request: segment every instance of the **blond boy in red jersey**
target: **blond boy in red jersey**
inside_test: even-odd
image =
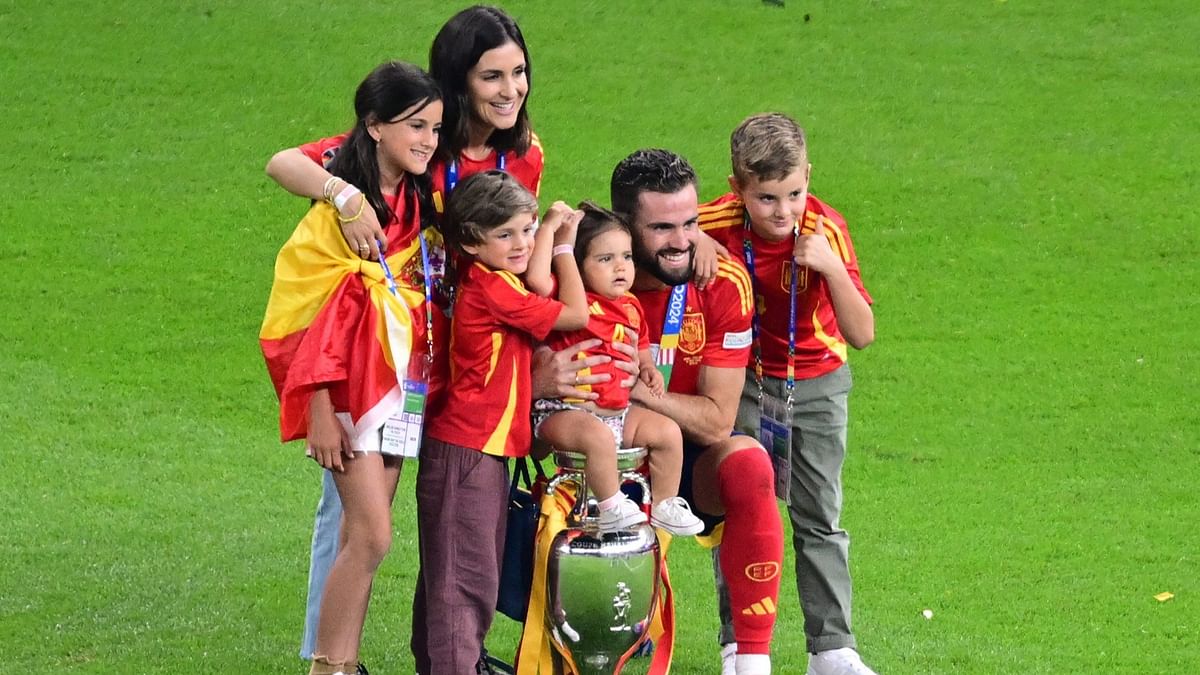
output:
[[[871,299],[862,282],[848,227],[839,213],[808,192],[811,172],[803,129],[783,114],[759,114],[746,119],[731,135],[732,192],[701,207],[700,227],[746,265],[752,275],[757,316],[754,363],[748,369],[737,420],[737,430],[759,436],[763,412],[759,397],[790,402],[785,420],[790,421],[790,516],[793,523],[797,584],[805,619],[810,675],[846,674],[874,675],[858,655],[851,627],[851,583],[848,565],[848,535],[839,525],[842,502],[841,471],[846,452],[847,404],[851,384],[847,346],[862,350],[875,339]]]

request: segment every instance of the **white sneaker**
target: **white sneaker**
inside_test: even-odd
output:
[[[676,496],[661,501],[654,505],[651,514],[651,521],[654,526],[663,528],[674,535],[685,536],[699,534],[704,528],[704,524],[691,510],[686,501],[681,497]]]
[[[771,675],[771,665],[770,656],[766,654],[738,654],[735,658],[735,671],[736,675]]]
[[[601,534],[616,532],[639,524],[647,522],[647,517],[638,505],[628,497],[624,497],[614,508],[600,511],[599,516],[599,530]]]
[[[722,664],[721,675],[737,675],[736,670],[736,665],[737,643],[731,643],[726,645],[722,646],[721,652],[721,662]]]
[[[824,651],[810,656],[806,675],[878,675],[864,664],[857,651],[852,648],[846,647],[837,649]]]

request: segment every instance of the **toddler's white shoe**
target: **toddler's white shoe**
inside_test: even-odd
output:
[[[601,509],[599,515],[599,530],[601,534],[616,532],[648,521],[646,516],[639,506],[630,498],[625,497],[613,509]]]
[[[691,510],[686,501],[681,497],[676,496],[661,501],[654,505],[651,514],[651,524],[664,529],[674,535],[685,536],[699,534],[704,528],[704,524]]]

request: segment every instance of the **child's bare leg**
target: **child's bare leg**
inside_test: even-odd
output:
[[[345,464],[345,472],[333,474],[344,509],[342,528],[343,543],[330,570],[321,604],[315,654],[323,656],[331,663],[353,663],[357,661],[362,628],[367,610],[374,573],[391,546],[391,504],[399,475],[400,463],[398,459],[385,458],[378,453],[359,454]]]
[[[599,502],[615,495],[619,489],[616,459],[616,447],[612,432],[603,422],[590,413],[579,410],[563,410],[552,414],[544,420],[539,428],[538,437],[560,450],[582,453],[586,458],[586,480],[589,488]]]
[[[625,447],[645,446],[648,451],[652,502],[656,504],[665,499],[678,495],[683,459],[683,444],[682,435],[677,424],[669,418],[648,409],[631,406],[626,416],[623,442]]]

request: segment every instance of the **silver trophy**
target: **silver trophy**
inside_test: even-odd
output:
[[[597,505],[585,486],[583,454],[557,451],[555,455],[560,472],[548,485],[548,494],[569,481],[575,485],[577,498],[566,528],[556,535],[550,551],[547,572],[547,618],[553,644],[562,662],[581,675],[616,675],[624,658],[646,640],[649,620],[659,599],[660,549],[654,529],[647,523],[601,536],[598,531]],[[650,501],[649,485],[637,470],[645,460],[646,448],[618,449],[618,469],[622,483],[635,482],[641,486],[644,504]]]

